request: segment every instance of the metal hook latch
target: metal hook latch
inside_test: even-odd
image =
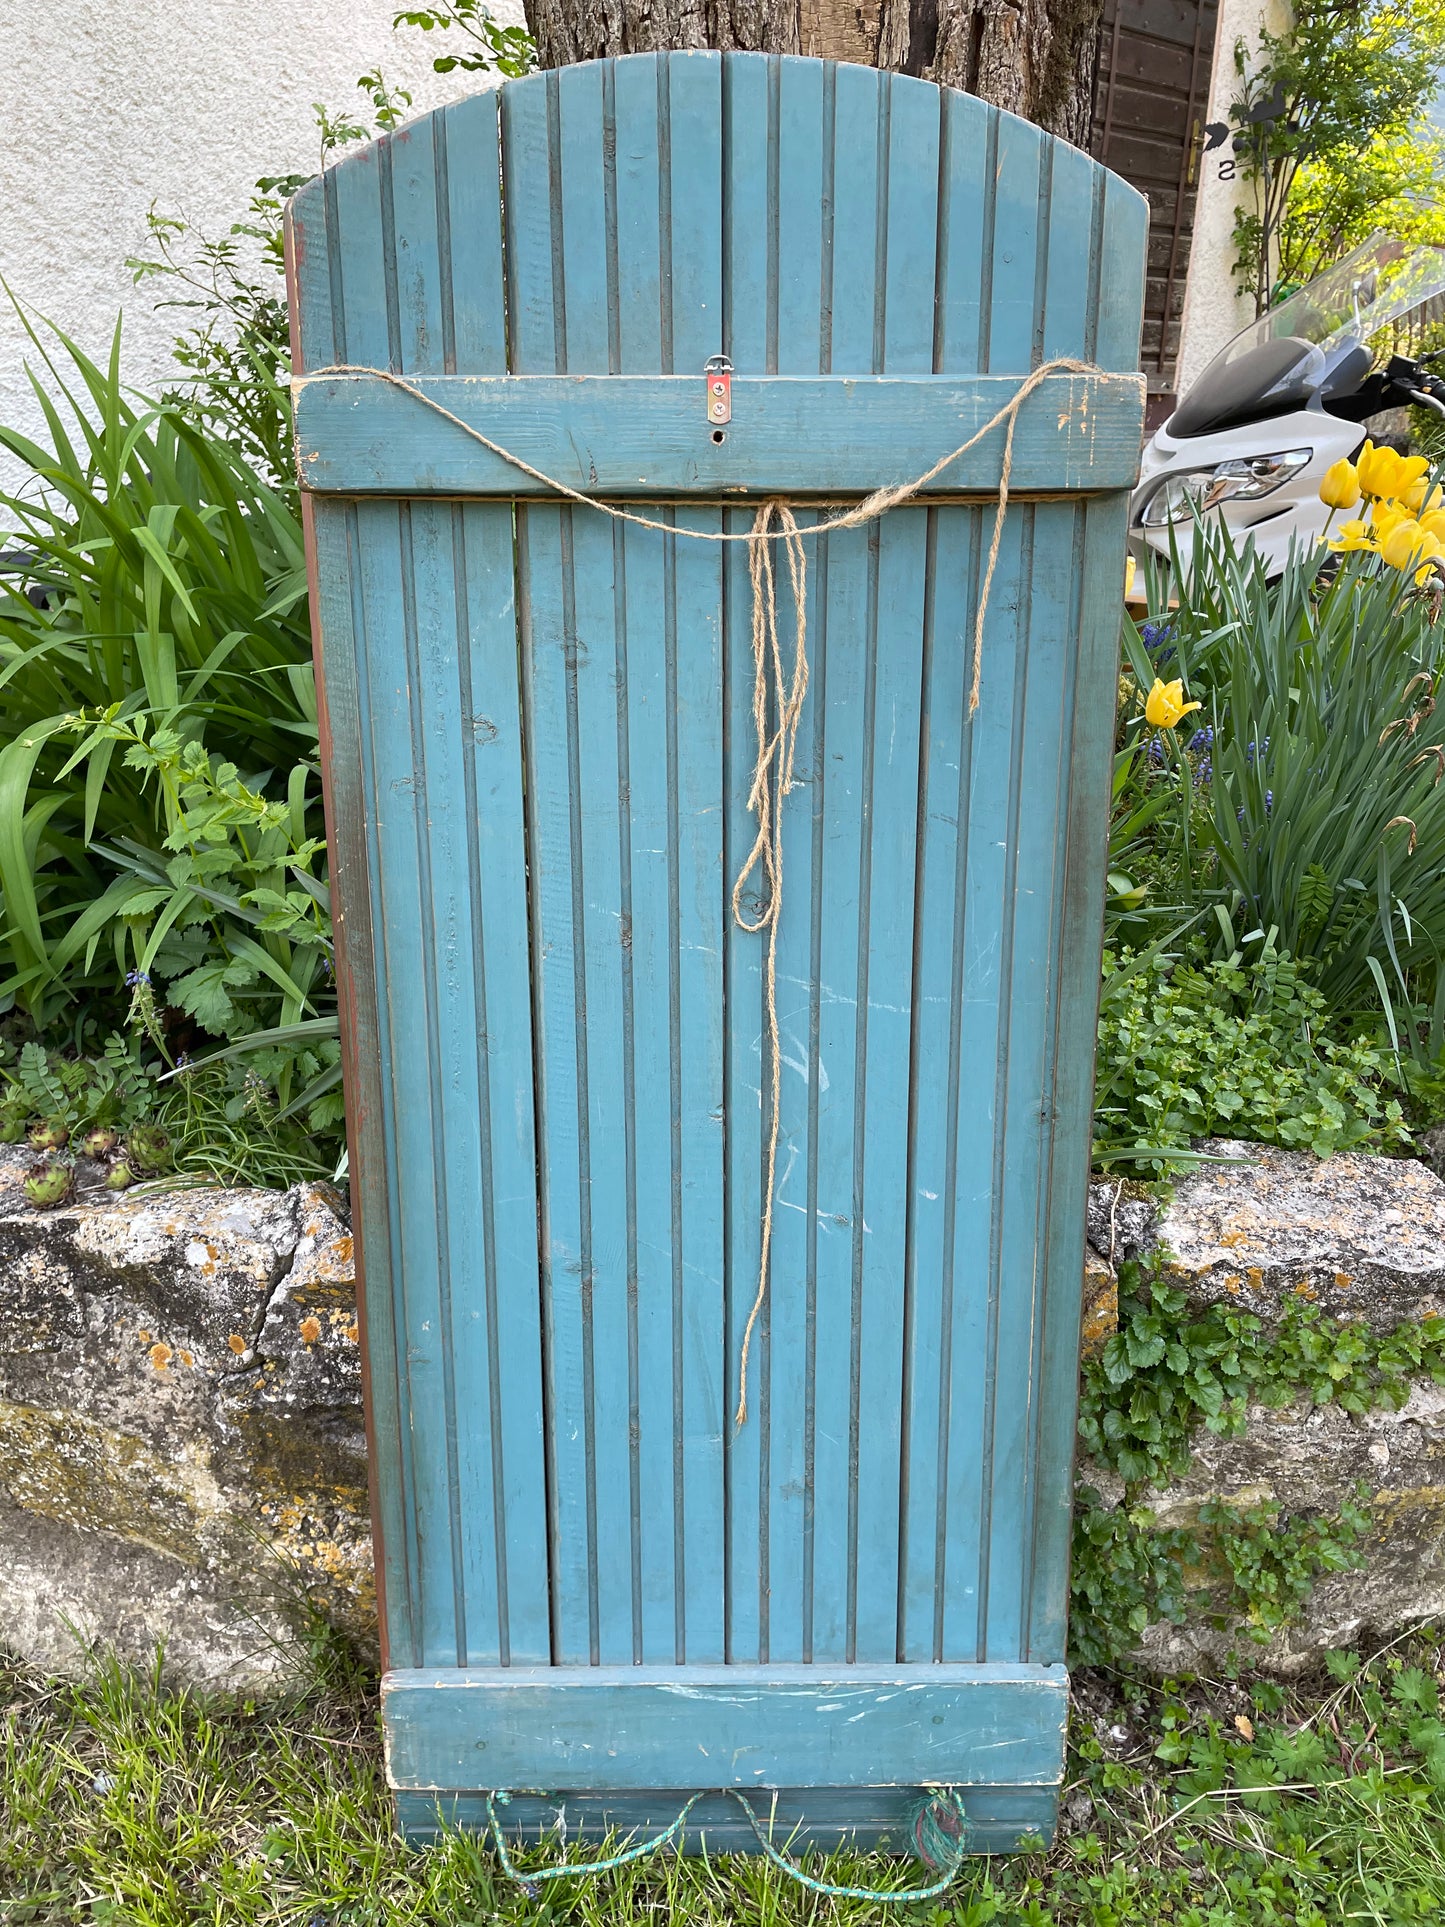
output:
[[[715,426],[731,422],[731,386],[732,364],[727,356],[719,354],[710,358],[705,365],[707,391],[706,412],[708,423]]]

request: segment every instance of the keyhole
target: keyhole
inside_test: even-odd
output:
[[[720,445],[726,441],[726,432],[719,428],[713,430],[711,434],[711,439],[714,444]]]

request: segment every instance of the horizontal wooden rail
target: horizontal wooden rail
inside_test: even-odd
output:
[[[405,377],[430,399],[545,474],[591,495],[639,500],[681,497],[854,496],[912,481],[992,418],[1020,387],[1023,376],[733,377],[731,423],[716,429],[708,421],[702,372],[692,376],[609,376]],[[493,453],[413,394],[374,374],[319,374],[294,378],[300,477],[308,491],[343,495],[419,495],[546,498],[550,490]],[[1046,378],[1018,410],[1012,470],[1013,493],[1099,493],[1130,488],[1137,477],[1144,411],[1144,381],[1135,374],[1060,374]],[[1002,424],[934,479],[929,495],[991,494],[998,486],[1005,430]]]
[[[388,1773],[392,1787],[413,1790],[489,1787],[612,1792],[657,1787],[789,1786],[1054,1785],[1062,1774],[1068,1684],[1065,1667],[1003,1664],[931,1664],[826,1669],[809,1665],[539,1667],[391,1671],[383,1681]]]

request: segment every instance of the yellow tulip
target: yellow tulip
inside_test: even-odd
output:
[[[1371,508],[1371,531],[1378,540],[1383,541],[1395,529],[1403,525],[1414,526],[1414,520],[1408,510],[1396,503],[1376,501]]]
[[[1125,582],[1124,593],[1126,601],[1133,595],[1136,572],[1136,561],[1134,555],[1126,555]]]
[[[1176,679],[1166,684],[1157,675],[1146,699],[1145,716],[1150,725],[1173,730],[1185,715],[1203,706],[1198,702],[1183,702],[1183,679]]]
[[[1395,483],[1400,459],[1394,450],[1387,447],[1375,448],[1371,441],[1367,439],[1357,459],[1357,475],[1360,487],[1364,494],[1377,497],[1389,497],[1395,493]]]
[[[1428,458],[1422,456],[1397,457],[1397,465],[1395,493],[1399,499],[1406,500],[1413,489],[1422,482],[1429,468]]]
[[[1445,542],[1445,507],[1428,511],[1420,516],[1420,525],[1428,533]]]
[[[1353,508],[1360,500],[1360,485],[1356,467],[1347,459],[1342,458],[1328,468],[1321,482],[1319,492],[1321,501],[1333,510]]]
[[[1355,518],[1342,524],[1337,537],[1328,544],[1330,548],[1338,552],[1364,551],[1375,552],[1379,546],[1364,521]]]
[[[1417,587],[1423,587],[1438,575],[1432,561],[1428,561],[1414,571],[1414,581]]]
[[[1428,560],[1441,546],[1435,537],[1427,533],[1414,520],[1397,524],[1381,539],[1379,554],[1389,566],[1403,570],[1423,560]]]
[[[1438,486],[1433,486],[1422,476],[1409,485],[1400,498],[1419,518],[1438,510],[1445,502],[1445,492]]]

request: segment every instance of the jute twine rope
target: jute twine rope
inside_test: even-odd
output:
[[[1035,389],[1053,374],[1101,372],[1093,362],[1058,356],[1033,370],[1010,398],[981,428],[910,482],[879,488],[842,513],[800,527],[787,501],[775,497],[759,505],[748,531],[692,530],[621,507],[554,478],[482,432],[411,381],[387,369],[359,364],[333,364],[296,377],[296,387],[327,379],[375,379],[403,391],[509,465],[562,498],[620,521],[678,538],[714,542],[748,542],[752,602],[753,710],[757,749],[747,806],[757,819],[756,839],[732,886],[731,907],[736,926],[752,935],[766,931],[765,996],[771,1080],[771,1098],[757,1288],[741,1346],[736,1426],[746,1422],[750,1346],[768,1291],[780,1122],[782,1054],[776,1000],[777,941],[783,901],[782,803],[792,789],[798,728],[808,683],[805,539],[867,523],[908,502],[1001,424],[1006,426],[995,515],[974,625],[968,715],[979,707],[984,625],[1008,501],[1018,412]],[[775,573],[770,545],[775,523],[786,553],[795,607],[795,640],[791,675],[786,674],[778,632]],[[742,905],[745,885],[760,867],[765,891],[760,909],[751,917]],[[298,480],[308,487],[298,449]]]

